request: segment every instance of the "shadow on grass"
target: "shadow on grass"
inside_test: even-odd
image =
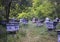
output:
[[[0,25],[0,42],[7,42],[7,38],[6,29],[4,26]]]

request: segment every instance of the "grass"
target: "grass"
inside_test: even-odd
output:
[[[47,27],[46,29],[45,25],[40,27],[37,27],[35,23],[32,23],[31,20],[28,24],[28,26],[24,26],[21,24],[20,23],[20,28],[18,32],[16,33],[18,34],[12,35],[7,35],[7,42],[57,42],[57,33],[53,31],[49,32],[47,32]]]
[[[0,25],[0,42],[6,42],[7,38],[6,32],[6,28],[4,26]]]

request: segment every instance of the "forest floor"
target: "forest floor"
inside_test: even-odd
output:
[[[40,27],[37,27],[35,23],[32,23],[31,21],[27,24],[29,25],[23,26],[25,25],[20,24],[20,28],[18,32],[14,35],[8,35],[3,38],[8,38],[6,39],[1,38],[0,42],[5,42],[3,41],[7,40],[7,42],[57,42],[57,33],[53,31],[49,32],[47,30],[46,26],[44,25]]]

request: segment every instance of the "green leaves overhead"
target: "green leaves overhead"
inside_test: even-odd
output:
[[[37,18],[43,18],[43,17],[50,16],[51,15],[52,18],[53,12],[55,11],[55,7],[54,4],[47,0],[32,0],[32,7],[30,7],[30,10],[28,9],[29,7],[27,8],[27,12],[26,12],[28,14],[28,13],[31,13],[29,15],[32,14],[32,16]],[[26,11],[26,10],[25,11]],[[28,11],[29,10],[29,11]]]
[[[54,9],[54,5],[47,1],[46,3],[46,0],[43,4],[38,7],[42,13],[46,16],[53,13]]]
[[[36,1],[34,0],[33,9],[34,14],[38,15],[38,17],[48,16],[50,16],[48,15],[53,13],[55,9],[54,6],[50,1],[46,0],[45,0],[42,2],[42,0],[37,1],[37,0]],[[37,3],[38,5],[39,6],[36,5]],[[38,4],[39,2],[40,4]],[[36,7],[35,8],[35,6],[36,6]],[[41,3],[40,3],[40,2],[41,2]]]
[[[18,2],[13,2],[11,3],[10,12],[10,17],[22,18],[26,17],[24,18],[29,18],[29,19],[34,17],[38,18],[42,18],[47,16],[53,18],[55,14],[56,17],[56,15],[60,17],[59,13],[60,14],[59,10],[60,11],[59,7],[60,9],[60,5],[59,3],[56,7],[55,3],[58,3],[58,1],[60,2],[59,0],[16,0]],[[1,3],[0,7],[0,10],[4,10],[1,8],[5,6],[1,6],[2,5],[1,2],[1,0],[0,1],[0,5]]]

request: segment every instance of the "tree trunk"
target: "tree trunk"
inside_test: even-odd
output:
[[[10,11],[11,1],[7,2],[9,1],[5,2],[6,4],[5,5],[6,17],[7,22],[9,22],[9,15]]]

